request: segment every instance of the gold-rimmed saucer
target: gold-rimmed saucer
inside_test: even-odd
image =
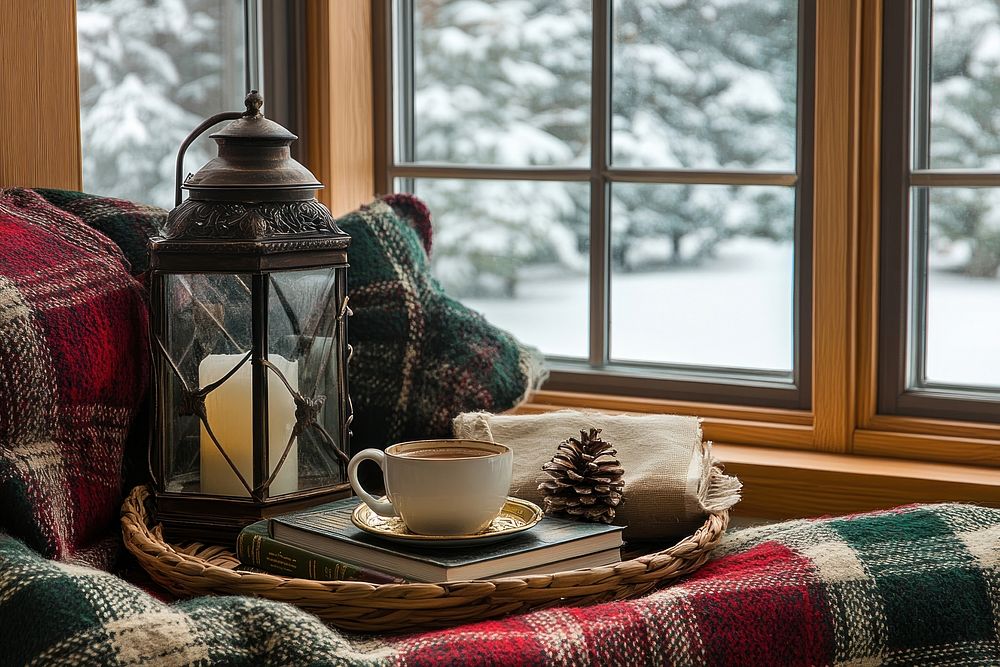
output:
[[[415,534],[409,531],[401,519],[397,517],[383,517],[377,514],[363,502],[352,512],[352,523],[361,530],[386,540],[415,546],[438,547],[462,547],[487,544],[502,541],[532,528],[543,518],[543,511],[536,505],[528,501],[509,496],[499,514],[486,529],[476,534],[439,536]]]

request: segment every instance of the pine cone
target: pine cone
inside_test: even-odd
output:
[[[544,510],[547,514],[610,523],[614,520],[616,507],[622,503],[624,484],[623,477],[624,471],[616,457],[617,453],[610,443],[599,438],[600,429],[592,428],[588,431],[581,430],[579,439],[570,438],[561,443],[551,461],[543,465],[542,469],[551,478],[540,483],[538,489],[543,495]]]

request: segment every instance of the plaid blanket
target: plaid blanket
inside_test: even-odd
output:
[[[145,393],[148,371],[146,308],[141,284],[130,275],[127,260],[114,242],[70,213],[51,204],[36,192],[18,188],[0,191],[0,449],[0,528],[11,531],[48,556],[106,564],[117,547],[107,539],[120,505],[122,465],[127,437]],[[95,219],[103,219],[100,210],[92,210]]]
[[[833,519],[801,520],[735,532],[726,538],[712,561],[688,579],[637,600],[579,608],[550,609],[517,617],[410,636],[370,637],[337,632],[289,605],[242,597],[199,598],[168,605],[104,572],[45,560],[13,539],[0,537],[0,660],[3,664],[200,665],[606,665],[1000,665],[1000,510],[952,504],[913,507]]]

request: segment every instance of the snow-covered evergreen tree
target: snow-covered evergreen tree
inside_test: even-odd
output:
[[[1000,0],[937,0],[933,6],[933,36],[930,141],[931,167],[943,169],[1000,169],[1000,17]],[[956,244],[964,259],[962,267],[967,275],[982,277],[996,277],[1000,268],[1000,191],[993,189],[961,188],[933,188],[930,195],[930,215],[932,242],[939,246]]]
[[[243,81],[242,1],[236,0],[78,0],[78,19],[84,188],[91,192],[173,207],[173,167],[177,151],[185,136],[208,115],[241,106]],[[213,154],[210,142],[200,141],[189,150],[186,165],[193,172]]]
[[[696,169],[795,170],[797,2],[787,0],[635,0],[616,4],[613,94],[613,161],[620,167]],[[614,187],[613,254],[620,268],[628,268],[630,247],[639,239],[660,238],[669,241],[671,261],[696,258],[711,252],[718,242],[735,234],[751,233],[784,239],[791,238],[793,220],[790,196],[760,188],[677,185],[619,185]],[[683,244],[687,238],[693,241],[685,251]]]
[[[642,168],[795,169],[796,0],[631,0],[614,3],[613,158],[615,165]],[[592,0],[421,0],[416,2],[414,79],[415,87],[414,157],[417,161],[510,166],[589,166]],[[440,220],[437,271],[452,289],[468,291],[496,288],[509,295],[515,291],[520,268],[529,263],[555,260],[572,270],[587,267],[589,194],[586,185],[520,182],[427,181],[417,181],[416,192],[426,197]],[[684,239],[695,239],[694,257],[708,253],[719,240],[741,232],[790,239],[793,221],[791,195],[760,188],[618,185],[613,188],[613,256],[619,268],[628,266],[629,248],[640,239],[668,239],[676,250]]]
[[[414,76],[415,82],[414,157],[417,161],[510,166],[589,166],[590,43],[590,0],[422,0],[416,4]],[[427,199],[439,220],[435,262],[437,273],[451,288],[464,293],[487,291],[514,295],[521,266],[528,263],[555,260],[578,270],[586,266],[576,237],[587,229],[587,189],[578,185],[531,182],[418,181],[416,192]]]

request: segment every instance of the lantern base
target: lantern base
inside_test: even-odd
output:
[[[194,495],[155,491],[155,520],[163,525],[163,535],[166,540],[174,542],[195,541],[212,544],[234,545],[241,530],[247,525],[265,519],[305,509],[351,496],[352,492],[349,482],[319,491],[301,492],[269,500],[262,504],[247,499]]]

